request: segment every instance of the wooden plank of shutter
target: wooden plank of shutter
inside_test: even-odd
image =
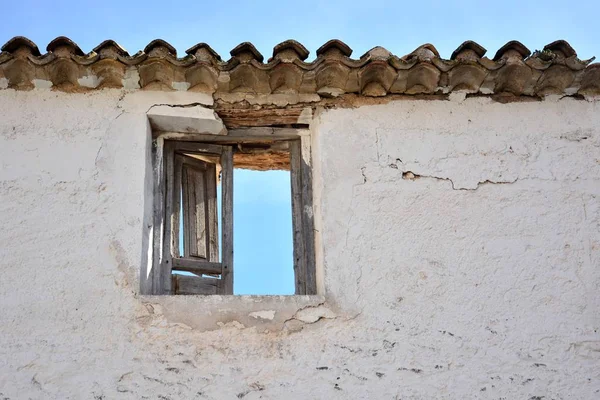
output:
[[[181,160],[182,166],[182,174],[181,178],[182,184],[184,239],[184,257],[194,257],[214,262],[218,262],[218,224],[216,184],[216,165],[210,162],[197,159],[188,155],[178,154],[177,158]]]
[[[294,246],[294,263],[296,294],[303,294],[312,295],[317,293],[316,282],[314,231],[313,200],[311,160],[310,137],[303,137],[299,140],[290,142],[290,168],[292,199],[293,236]]]
[[[207,164],[206,178],[207,215],[206,213],[206,225],[208,229],[207,241],[208,251],[208,260],[212,262],[219,262],[219,240],[217,195],[217,173],[215,164]]]
[[[213,295],[218,294],[218,290],[220,286],[220,279],[210,278],[205,278],[194,276],[190,276],[174,274],[172,277],[172,287],[174,288],[173,293],[180,295]]]
[[[172,245],[173,229],[174,225],[173,216],[173,199],[175,188],[177,184],[174,179],[175,176],[174,171],[174,147],[172,142],[165,142],[164,164],[166,189],[165,200],[164,237],[162,241],[163,245],[161,257],[161,273],[160,273],[158,294],[167,294],[172,292],[170,275],[171,277]]]
[[[290,143],[290,171],[291,191],[292,213],[293,239],[293,250],[295,282],[295,295],[302,295],[306,294],[306,264],[304,254],[304,237],[302,233],[303,223],[302,191],[301,146],[299,139]]]
[[[182,215],[181,214],[181,192],[182,194],[181,180],[183,164],[180,156],[176,154],[174,156],[174,168],[173,172],[174,176],[173,182],[174,186],[172,197],[172,214],[171,241],[172,245],[171,250],[172,257],[176,258],[181,256],[180,247],[180,224]]]
[[[194,273],[200,275],[204,274],[213,275],[220,275],[222,272],[222,264],[219,262],[212,262],[195,259],[185,258],[174,258],[173,261],[172,270],[179,271],[185,271]]]
[[[223,146],[223,151],[221,155],[222,181],[222,254],[223,273],[222,277],[223,283],[221,294],[233,295],[233,214],[233,152],[231,146]]]
[[[314,217],[313,202],[311,144],[309,135],[300,138],[301,148],[301,164],[302,186],[302,233],[304,237],[304,254],[306,266],[306,295],[317,295],[316,278],[315,253]]]
[[[206,182],[206,169],[203,161],[195,160],[199,165],[193,166],[186,162],[183,164],[182,175],[182,185],[184,237],[184,257],[195,257],[207,260],[208,253],[207,247],[207,213]]]
[[[167,148],[162,151],[157,151],[157,142],[153,142],[152,150],[154,158],[153,169],[154,187],[153,194],[154,204],[153,227],[153,242],[151,282],[150,294],[161,295],[165,293],[164,290],[163,276],[165,272],[163,265],[163,257],[165,250],[164,241],[164,232],[166,220],[165,215],[166,184],[165,163],[169,153]]]

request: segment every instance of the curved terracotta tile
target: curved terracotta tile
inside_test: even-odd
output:
[[[475,93],[479,92],[481,86],[486,77],[489,72],[488,70],[476,63],[471,63],[469,64],[459,64],[448,72],[448,80],[447,87],[448,91],[461,91],[469,93]]]
[[[99,83],[96,88],[119,88],[123,87],[123,80],[127,66],[111,58],[107,58],[94,63],[90,68],[93,73],[98,79]]]
[[[212,49],[208,44],[204,43],[199,43],[186,50],[186,54],[195,56],[198,60],[205,61],[213,61],[222,62],[221,56]]]
[[[263,55],[249,42],[241,43],[231,51],[231,58],[225,62],[207,43],[199,43],[187,50],[184,58],[177,58],[176,49],[164,40],[156,39],[132,56],[113,40],[105,40],[86,55],[70,38],[61,36],[48,43],[46,54],[41,55],[35,43],[24,37],[18,36],[6,42],[0,50],[0,77],[9,82],[3,86],[23,90],[32,89],[34,79],[51,81],[54,89],[74,91],[110,87],[123,87],[125,75],[139,76],[139,81],[127,87],[140,87],[145,90],[186,90],[210,93],[242,93],[257,94],[280,93],[311,93],[330,98],[345,93],[356,93],[367,96],[384,96],[390,93],[420,94],[445,93],[456,91],[521,95],[572,94],[597,95],[600,79],[598,64],[589,65],[594,59],[580,60],[571,45],[563,40],[554,41],[533,54],[519,41],[510,41],[499,49],[492,60],[485,57],[486,49],[474,41],[465,41],[454,51],[449,59],[443,59],[433,44],[424,44],[403,57],[397,57],[382,47],[374,47],[357,59],[351,59],[352,49],[340,40],[330,40],[318,49],[316,59],[306,63],[309,52],[302,44],[292,39],[275,45],[272,58],[265,64]]]
[[[588,66],[585,71],[581,80],[580,88],[577,94],[592,96],[600,96],[600,63],[596,63]]]
[[[309,51],[301,44],[294,40],[287,40],[276,45],[273,50],[273,58],[278,58],[284,61],[292,62],[295,59],[299,59],[303,61],[307,59],[309,55]]]
[[[113,40],[108,39],[104,41],[94,48],[92,52],[99,54],[102,59],[108,58],[117,59],[119,56],[124,57],[130,57],[129,53],[121,46]]]
[[[520,63],[514,63],[508,64],[499,69],[494,76],[495,78],[494,93],[509,93],[516,96],[524,94],[530,94],[531,88],[533,77],[533,70],[522,62]]]
[[[60,57],[66,57],[69,53],[81,56],[85,55],[78,45],[70,39],[64,36],[59,36],[53,40],[47,45],[46,50],[49,52],[57,54]]]
[[[15,59],[2,65],[3,74],[8,81],[8,88],[26,90],[34,89],[33,79],[35,79],[35,66],[25,59]]]
[[[5,52],[14,53],[21,48],[27,48],[30,54],[37,57],[42,56],[36,44],[29,39],[25,37],[21,36],[15,36],[5,43],[0,49],[1,52]]]
[[[388,60],[391,56],[393,54],[383,47],[379,46],[377,46],[372,48],[363,54],[359,59],[367,61],[372,60]]]
[[[161,90],[170,91],[174,90],[173,85],[174,77],[172,64],[168,63],[163,60],[157,59],[154,60],[150,59],[149,60],[140,65],[138,69],[140,78],[140,85],[141,89],[150,90]]]
[[[395,70],[385,61],[380,60],[376,61],[373,61],[364,66],[359,72],[360,94],[367,96],[376,97],[385,96],[390,88],[396,77]]]
[[[158,56],[165,55],[165,52],[175,57],[177,56],[177,51],[172,45],[165,41],[161,39],[154,39],[144,48],[143,52],[150,56],[150,57],[154,56]]]
[[[190,84],[189,91],[200,92],[213,93],[217,90],[218,84],[218,71],[208,64],[206,63],[199,63],[185,71],[185,81]]]
[[[571,86],[575,78],[575,73],[568,67],[561,65],[554,65],[544,71],[535,88],[535,92],[539,95],[558,94],[563,94],[567,88]]]
[[[270,85],[267,71],[258,69],[249,64],[240,64],[229,73],[229,92],[237,92],[257,94],[265,94],[270,92]]]
[[[487,51],[484,47],[473,41],[469,40],[462,43],[452,54],[450,60],[458,60],[460,61],[467,60],[473,61],[481,58],[485,55]]]
[[[577,54],[570,44],[564,40],[557,40],[544,46],[543,51],[550,51],[565,58],[571,57],[573,56],[577,56]]]
[[[65,58],[61,58],[50,64],[47,70],[49,80],[52,82],[53,88],[61,90],[71,90],[79,87],[78,80],[81,76],[79,66],[72,60]]]
[[[341,63],[330,61],[321,64],[315,72],[316,90],[318,94],[327,97],[336,97],[345,92],[345,88],[349,77],[350,68]]]
[[[248,42],[243,42],[238,45],[230,51],[231,56],[237,58],[242,62],[248,62],[251,60],[255,60],[259,62],[263,62],[264,58],[263,56],[256,48],[252,43]]]
[[[427,43],[420,46],[416,49],[410,53],[402,57],[403,60],[410,61],[414,60],[421,61],[425,61],[429,62],[435,58],[440,58],[439,52],[437,50],[432,44]]]
[[[499,49],[496,53],[493,59],[494,61],[498,61],[505,58],[512,57],[520,57],[522,60],[529,56],[531,52],[528,48],[518,41],[514,40],[508,42]]]
[[[302,70],[293,64],[287,63],[281,63],[270,71],[269,76],[269,81],[271,93],[298,93],[303,79],[303,74]]]
[[[327,57],[334,56],[338,54],[345,57],[350,57],[353,51],[350,47],[340,40],[336,39],[333,39],[328,41],[319,48],[316,52],[317,57],[322,57],[320,56]]]
[[[441,73],[436,67],[428,63],[422,62],[407,71],[406,82],[406,87],[405,94],[431,94],[435,92],[437,88]]]
[[[564,60],[564,64],[570,68],[570,69],[579,71],[584,69],[595,60],[595,56],[587,60],[581,60],[575,56],[574,56],[567,58]]]

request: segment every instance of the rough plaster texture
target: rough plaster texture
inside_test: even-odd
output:
[[[193,399],[365,398],[388,399],[597,399],[600,392],[600,103],[567,100],[497,105],[486,98],[451,101],[401,101],[384,105],[317,112],[312,127],[320,275],[326,292],[315,297],[139,297],[139,276],[148,255],[150,127],[145,112],[155,104],[209,104],[208,100],[164,98],[148,91],[132,94],[114,90],[72,95],[45,91],[18,92],[0,91],[0,261],[0,399]]]

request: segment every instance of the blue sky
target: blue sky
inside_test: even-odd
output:
[[[137,0],[63,1],[5,0],[1,6],[0,44],[19,34],[33,39],[43,53],[48,42],[60,35],[68,36],[87,52],[106,39],[114,39],[133,54],[155,38],[161,38],[172,44],[182,57],[186,49],[199,42],[207,42],[226,60],[229,56],[229,51],[241,42],[251,41],[266,58],[271,57],[273,45],[288,39],[296,39],[306,46],[312,59],[317,48],[331,38],[343,39],[354,51],[353,57],[358,57],[374,46],[381,45],[400,57],[422,44],[431,42],[446,59],[464,40],[474,40],[488,49],[489,58],[508,40],[519,40],[533,51],[557,39],[568,40],[583,60],[600,54],[600,1],[582,0],[577,2],[510,0],[485,1],[481,0],[450,1],[432,0],[410,1],[319,1],[309,0],[283,1],[141,1]],[[289,174],[276,172],[266,174],[235,171],[235,293],[272,294],[288,294],[293,292]]]
[[[234,169],[234,294],[294,294],[295,288],[293,266],[293,258],[290,175],[288,171],[254,171]]]
[[[311,58],[317,48],[329,39],[336,38],[343,40],[354,50],[353,56],[358,57],[373,46],[380,45],[398,55],[404,55],[425,42],[433,43],[445,58],[464,40],[473,39],[488,49],[490,57],[508,40],[518,39],[533,51],[558,38],[567,39],[584,59],[599,53],[600,25],[600,1],[582,0],[575,2],[548,0],[541,1],[515,0],[489,1],[478,0],[364,1],[316,0],[270,1],[259,0],[247,1],[171,1],[107,0],[90,2],[68,0],[39,1],[32,0],[6,1],[1,5],[0,43],[16,35],[24,35],[35,41],[42,51],[50,40],[59,35],[70,36],[86,53],[106,38],[115,39],[132,54],[141,49],[154,38],[167,39],[182,55],[186,49],[199,42],[207,42],[226,59],[230,50],[242,41],[251,41],[267,57],[271,55],[273,46],[281,41],[292,38],[302,42],[311,52]]]

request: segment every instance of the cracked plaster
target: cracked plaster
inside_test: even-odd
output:
[[[138,296],[140,267],[149,251],[142,238],[149,235],[149,160],[151,136],[145,112],[155,104],[212,104],[212,98],[181,92],[162,93],[104,90],[91,94],[68,94],[49,91],[18,92],[7,90],[0,92],[0,205],[2,277],[0,284],[0,398],[164,398],[378,398],[403,399],[596,398],[600,392],[600,295],[600,131],[600,103],[569,99],[502,105],[480,97],[454,101],[401,101],[352,109],[317,110],[311,125],[319,263],[323,264],[322,296],[158,297]]]

